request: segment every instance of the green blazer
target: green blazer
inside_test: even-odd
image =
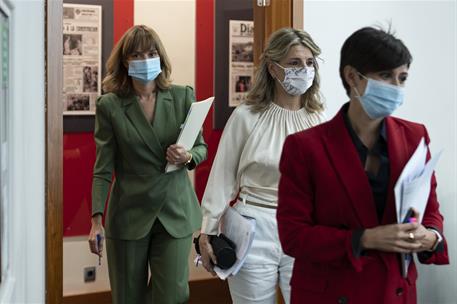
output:
[[[107,237],[116,239],[133,240],[142,238],[149,232],[155,220],[159,219],[169,234],[177,238],[187,236],[200,228],[201,222],[201,214],[198,201],[186,169],[192,169],[207,157],[207,147],[200,132],[193,148],[189,151],[192,155],[192,162],[186,167],[170,173],[165,173],[166,159],[166,149],[177,140],[181,128],[191,104],[195,99],[193,88],[172,85],[168,90],[159,91],[156,100],[153,122],[149,123],[145,116],[136,96],[122,98],[112,93],[101,96],[97,99],[95,123],[96,160],[94,168],[92,191],[92,214],[103,213],[110,188],[109,204],[105,221]],[[112,184],[113,172],[116,179]]]

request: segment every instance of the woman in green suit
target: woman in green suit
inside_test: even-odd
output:
[[[192,233],[200,228],[201,218],[198,201],[187,173],[206,158],[207,147],[200,134],[191,150],[187,151],[181,146],[174,145],[191,104],[195,99],[192,88],[172,85],[170,80],[171,66],[163,46],[157,34],[151,28],[141,25],[130,28],[115,46],[107,63],[107,75],[103,81],[104,95],[97,100],[95,129],[96,153],[92,191],[92,226],[89,237],[90,251],[101,256],[105,236],[106,241],[110,281],[114,304],[165,303],[175,304],[187,302],[189,294],[188,283],[188,257],[190,250]],[[179,165],[182,169],[169,173],[164,173],[167,162]],[[110,186],[109,202],[105,220],[106,233],[101,223]],[[149,269],[152,277],[148,278]]]

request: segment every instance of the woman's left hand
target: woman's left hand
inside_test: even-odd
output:
[[[420,224],[416,229],[409,231],[413,235],[415,240],[421,243],[422,247],[414,251],[419,252],[432,249],[437,239],[437,238],[436,234]]]
[[[415,252],[419,252],[423,251],[430,250],[434,247],[436,240],[437,242],[437,237],[435,233],[431,231],[421,224],[418,224],[415,229],[408,231],[409,234],[414,237],[411,241],[416,241],[420,243],[421,247],[413,251]],[[420,219],[420,214],[416,211],[414,213],[414,218],[418,219],[419,217]]]
[[[171,145],[167,148],[166,156],[166,160],[171,164],[177,165],[186,163],[189,159],[190,158],[190,154],[183,146],[175,144]]]

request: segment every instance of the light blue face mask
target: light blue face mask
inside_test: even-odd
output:
[[[129,62],[128,75],[135,79],[140,81],[143,83],[147,83],[155,79],[161,72],[160,61],[160,57],[155,57],[142,60],[134,60]]]
[[[380,81],[369,78],[359,73],[364,78],[368,81],[363,95],[362,97],[354,86],[354,90],[358,96],[354,96],[359,99],[367,115],[372,119],[382,118],[391,115],[399,106],[403,104],[404,96],[404,89],[401,87],[393,85]]]

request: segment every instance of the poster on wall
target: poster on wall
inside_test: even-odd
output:
[[[244,101],[251,86],[253,79],[254,69],[253,54],[254,32],[254,21],[238,20],[229,20],[229,94],[228,98],[230,107],[235,107]]]
[[[63,104],[63,115],[90,115],[95,113],[95,102],[97,98],[101,93],[101,37],[102,7],[98,5],[63,4]]]

